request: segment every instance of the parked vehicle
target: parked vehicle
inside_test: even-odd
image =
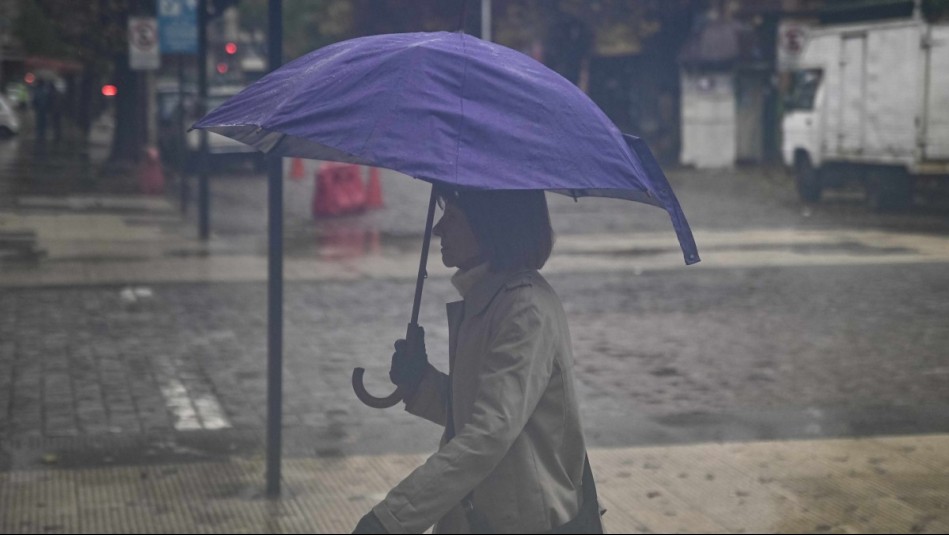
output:
[[[0,137],[9,137],[18,134],[20,130],[20,122],[17,113],[14,107],[6,97],[0,95]]]
[[[29,107],[31,94],[29,86],[22,82],[9,82],[6,87],[6,93],[5,95],[8,100],[8,102],[16,111],[26,111]]]
[[[792,82],[783,123],[783,156],[786,163],[793,167],[800,197],[807,202],[818,202],[824,188],[838,186],[853,179],[863,181],[870,206],[880,210],[900,208],[911,204],[917,179],[925,176],[949,180],[949,25],[934,25],[913,19],[814,28],[809,34],[798,69],[791,74]]]
[[[194,87],[188,86],[180,94],[176,83],[158,86],[157,94],[161,153],[166,160],[175,161],[190,171],[196,169],[200,148],[200,131],[187,131],[192,124],[200,118],[197,103],[197,92]],[[227,137],[212,133],[208,133],[208,149],[209,163],[212,167],[233,160],[250,160],[258,170],[263,168],[264,159],[263,155],[249,146]],[[238,86],[214,86],[209,88],[207,107],[209,112],[243,89]],[[178,113],[184,113],[180,118]]]

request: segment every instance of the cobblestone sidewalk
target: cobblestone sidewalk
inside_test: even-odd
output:
[[[945,533],[949,528],[949,435],[872,439],[720,444],[592,450],[591,458],[609,533]],[[295,458],[284,461],[283,498],[276,500],[263,499],[263,463],[260,458],[235,456],[210,462],[0,472],[0,532],[9,533],[348,533],[363,514],[384,497],[386,491],[425,459],[423,455],[386,455],[328,458]]]

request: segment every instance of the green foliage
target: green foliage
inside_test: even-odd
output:
[[[493,0],[494,40],[516,49],[527,51],[540,42],[549,42],[546,48],[556,55],[558,50],[563,49],[585,56],[593,50],[607,54],[638,53],[644,41],[660,29],[653,13],[669,5],[682,5],[678,0],[647,0],[635,2],[624,0]],[[421,31],[456,30],[463,4],[463,0],[283,0],[284,55],[288,60],[331,43],[364,35]],[[243,0],[239,5],[242,25],[247,29],[266,32],[267,0]],[[465,30],[477,35],[480,27],[480,1],[469,0]]]
[[[52,56],[57,57],[65,54],[68,48],[58,35],[58,29],[54,23],[44,12],[35,0],[21,0],[20,13],[15,25],[14,32],[22,43],[24,48],[28,55]]]
[[[455,30],[462,3],[460,0],[283,0],[284,57],[289,60],[332,43],[360,36],[384,33],[447,30]],[[268,0],[243,0],[239,5],[242,26],[246,29],[266,32]],[[473,18],[477,2],[471,1],[469,18]]]
[[[107,69],[116,55],[127,52],[127,19],[129,8],[129,0],[100,0],[77,2],[73,0],[21,0],[21,16],[16,28],[28,54],[73,59],[100,71]]]

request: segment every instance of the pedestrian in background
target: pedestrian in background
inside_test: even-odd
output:
[[[48,118],[51,101],[52,84],[44,79],[40,79],[34,89],[32,102],[35,118],[36,152],[44,152],[46,143]]]
[[[458,270],[451,280],[464,300],[448,304],[450,374],[446,375],[428,363],[421,327],[419,350],[409,355],[404,339],[397,341],[389,378],[406,391],[406,411],[446,427],[439,450],[388,493],[356,526],[355,533],[420,533],[434,524],[436,533],[499,532],[602,532],[594,485],[586,456],[574,383],[572,350],[566,317],[558,296],[538,271],[550,256],[553,241],[545,195],[542,191],[456,191],[443,188],[438,194],[444,213],[432,232],[441,239],[442,262]]]
[[[64,101],[65,97],[55,83],[51,83],[49,87],[49,113],[52,124],[53,138],[54,143],[58,143],[61,139],[62,135],[62,120],[63,110],[65,103]]]

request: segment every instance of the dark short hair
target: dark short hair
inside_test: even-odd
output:
[[[441,205],[446,202],[454,204],[464,212],[471,228],[488,259],[491,271],[508,271],[522,269],[540,270],[549,258],[553,245],[553,235],[545,193],[540,190],[462,190],[441,186],[436,189]]]

